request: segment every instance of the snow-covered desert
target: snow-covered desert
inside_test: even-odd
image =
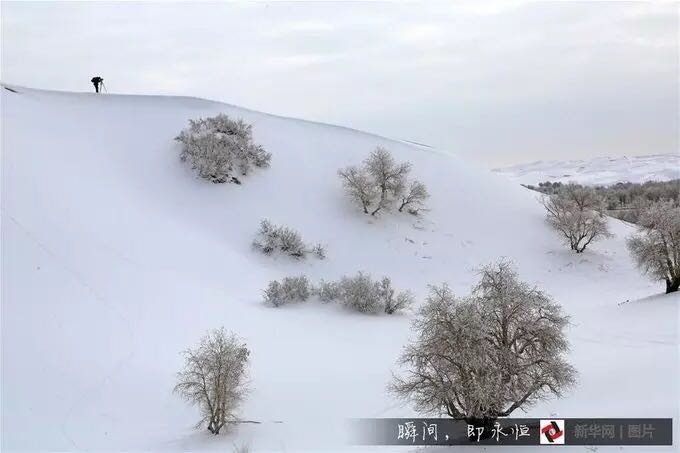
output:
[[[448,283],[456,294],[466,294],[477,279],[476,268],[504,257],[513,261],[521,279],[545,289],[571,318],[569,362],[579,371],[578,384],[563,399],[552,399],[527,409],[530,417],[672,417],[678,420],[678,312],[680,293],[665,296],[662,283],[646,279],[635,266],[624,243],[635,227],[609,218],[612,237],[593,244],[582,254],[572,253],[548,226],[537,193],[521,187],[518,181],[462,159],[452,150],[441,151],[346,128],[266,114],[199,98],[71,93],[6,86],[2,92],[2,451],[231,451],[233,445],[249,444],[253,451],[358,451],[342,445],[343,420],[352,417],[407,417],[419,415],[386,392],[401,349],[411,339],[410,323],[430,284]],[[252,389],[241,408],[242,419],[260,422],[240,424],[233,432],[215,437],[194,428],[199,412],[172,392],[183,361],[180,352],[195,344],[207,330],[223,326],[241,336],[252,350],[250,376]],[[252,123],[254,140],[272,154],[271,167],[253,172],[243,184],[213,184],[201,179],[179,158],[180,144],[174,139],[190,120],[222,113]],[[333,279],[362,270],[376,276],[389,276],[396,288],[412,290],[418,303],[409,311],[391,316],[359,314],[314,301],[275,308],[264,305],[261,293],[270,280],[303,273],[314,279]],[[431,197],[420,217],[394,212],[366,216],[346,197],[336,170],[364,159],[379,144],[401,161],[412,162],[412,174],[427,184]],[[325,260],[270,257],[255,252],[250,245],[262,218],[298,229],[306,240],[323,243],[328,254]],[[660,447],[625,451],[669,451]]]
[[[611,185],[620,182],[643,183],[647,181],[663,181],[680,179],[680,153],[663,154],[643,156],[601,157],[584,160],[552,161],[539,161],[495,169],[494,171],[508,176],[524,184],[535,184],[546,181],[567,183],[572,181],[583,185]]]

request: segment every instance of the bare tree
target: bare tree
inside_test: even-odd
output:
[[[666,284],[666,293],[676,292],[680,287],[680,208],[671,201],[666,201],[653,204],[642,212],[638,221],[639,227],[639,232],[628,240],[627,245],[637,264],[646,274],[655,279],[664,280]]]
[[[405,192],[401,198],[401,203],[399,208],[399,212],[402,212],[405,207],[411,207],[416,212],[423,205],[425,200],[430,196],[424,184],[419,181],[415,180],[410,183],[409,190]]]
[[[599,202],[593,191],[587,188],[576,188],[572,190],[564,190],[549,196],[544,196],[542,201],[547,213],[546,219],[549,225],[562,234],[571,249],[578,253],[582,253],[590,243],[602,237],[606,237],[611,235],[608,230],[606,218],[601,211],[601,199]]]
[[[411,170],[411,164],[407,162],[397,163],[390,153],[385,148],[377,147],[363,163],[363,167],[350,166],[338,171],[338,175],[342,178],[343,183],[351,198],[360,203],[365,213],[375,216],[382,210],[387,209],[399,201],[399,211],[410,205],[421,207],[428,194],[424,184],[417,181],[408,182],[408,176]]]
[[[377,196],[377,191],[370,177],[365,171],[354,166],[352,166],[339,170],[338,174],[343,180],[343,184],[351,197],[362,205],[364,213],[369,213],[369,208],[373,203]]]
[[[593,210],[599,212],[603,212],[605,205],[605,198],[593,188],[579,185],[572,182],[562,186],[560,190],[561,197],[571,201],[580,210]]]
[[[407,162],[399,164],[397,164],[393,157],[385,148],[377,147],[365,161],[366,171],[372,177],[374,184],[378,189],[379,197],[377,204],[371,215],[375,215],[380,209],[388,207],[404,192],[406,184],[406,179],[411,169],[411,164]]]
[[[196,348],[185,350],[184,354],[186,361],[184,369],[177,374],[178,382],[173,390],[193,404],[198,406],[201,412],[201,418],[195,428],[207,423],[207,429],[216,436],[226,424],[236,420],[236,411],[247,393],[246,380],[247,367],[250,351],[242,341],[235,334],[227,334],[223,327],[207,333]]]
[[[397,397],[412,401],[418,410],[428,413],[443,414],[477,424],[508,415],[519,408],[525,408],[536,402],[554,396],[560,396],[575,383],[577,371],[562,358],[569,348],[563,330],[568,323],[568,317],[562,314],[561,308],[541,291],[519,280],[509,263],[501,262],[482,268],[480,281],[469,297],[456,298],[447,285],[431,287],[430,294],[413,323],[416,339],[405,347],[399,363],[408,368],[405,375],[395,377],[390,389]]]

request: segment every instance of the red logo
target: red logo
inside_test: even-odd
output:
[[[540,427],[541,434],[540,443],[543,444],[564,444],[564,420],[541,420]]]

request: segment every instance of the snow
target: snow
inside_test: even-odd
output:
[[[647,181],[664,181],[676,179],[680,179],[680,153],[642,156],[624,157],[600,157],[587,160],[552,161],[540,161],[497,169],[493,171],[506,175],[522,184],[537,184],[545,181],[574,182],[586,185],[609,185],[621,182],[643,183]]]
[[[503,256],[514,260],[521,277],[548,290],[572,317],[570,359],[580,373],[579,386],[564,399],[548,401],[530,409],[527,416],[678,417],[678,295],[660,295],[663,284],[646,280],[633,266],[623,243],[632,228],[610,219],[615,237],[590,246],[584,255],[573,255],[547,227],[535,194],[500,176],[450,154],[340,127],[269,115],[196,98],[62,93],[14,87],[18,92],[2,91],[2,451],[107,450],[112,451],[231,450],[233,444],[249,443],[255,451],[369,451],[342,447],[342,420],[348,417],[416,416],[412,409],[395,401],[384,391],[401,348],[408,341],[411,315],[367,316],[315,302],[275,309],[261,304],[261,292],[270,280],[301,273],[329,280],[361,270],[390,277],[397,289],[410,289],[422,300],[430,283],[448,282],[457,294],[465,294],[476,279],[474,268]],[[175,374],[182,366],[180,351],[195,344],[207,329],[223,326],[244,337],[252,350],[251,380],[253,389],[242,410],[243,418],[263,423],[241,425],[233,434],[215,437],[193,429],[198,412],[172,393]],[[252,122],[254,140],[273,154],[271,168],[251,173],[242,185],[216,185],[199,180],[178,158],[179,146],[173,139],[190,119],[222,112]],[[425,182],[432,196],[424,218],[392,214],[375,219],[365,216],[345,198],[336,169],[359,162],[377,145],[386,146],[398,159],[413,162],[413,176]],[[297,262],[283,257],[271,258],[256,253],[249,247],[262,218],[298,229],[306,241],[326,243],[328,259]]]

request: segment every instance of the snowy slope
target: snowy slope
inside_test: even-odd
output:
[[[575,182],[587,185],[608,185],[623,182],[643,183],[647,181],[665,181],[673,179],[680,179],[680,153],[643,156],[623,157],[600,157],[587,160],[552,161],[539,161],[493,170],[499,173],[509,176],[522,184],[536,184],[546,181]]]
[[[61,93],[18,88],[19,93],[2,92],[2,450],[230,450],[233,442],[249,441],[256,451],[319,450],[323,427],[339,431],[343,417],[413,416],[411,408],[399,405],[384,392],[400,348],[408,341],[410,316],[365,316],[314,303],[274,309],[261,305],[261,291],[269,280],[295,273],[329,279],[360,270],[391,277],[396,287],[413,290],[422,300],[429,283],[448,282],[457,293],[466,293],[475,280],[474,267],[504,256],[514,260],[522,277],[547,289],[573,317],[571,362],[581,371],[579,387],[565,399],[550,401],[529,410],[529,416],[677,416],[678,404],[678,297],[662,297],[618,305],[661,292],[662,285],[644,280],[632,266],[623,243],[631,228],[612,220],[615,237],[593,246],[584,255],[572,255],[546,226],[534,194],[504,178],[443,153],[344,128],[278,117],[195,98]],[[253,351],[251,374],[253,390],[243,409],[243,418],[265,422],[241,427],[234,435],[214,438],[192,428],[197,412],[170,392],[182,363],[179,351],[196,343],[206,330],[223,325],[244,337]],[[178,159],[179,148],[173,138],[189,119],[220,112],[241,117],[254,125],[254,138],[273,154],[271,168],[251,174],[243,185],[214,185],[197,179]],[[432,195],[426,217],[387,215],[375,220],[365,216],[345,199],[335,170],[363,159],[377,144],[391,149],[397,158],[413,162],[414,175],[427,183]],[[264,218],[299,229],[306,240],[327,244],[328,259],[297,262],[260,256],[249,248],[260,219]]]

